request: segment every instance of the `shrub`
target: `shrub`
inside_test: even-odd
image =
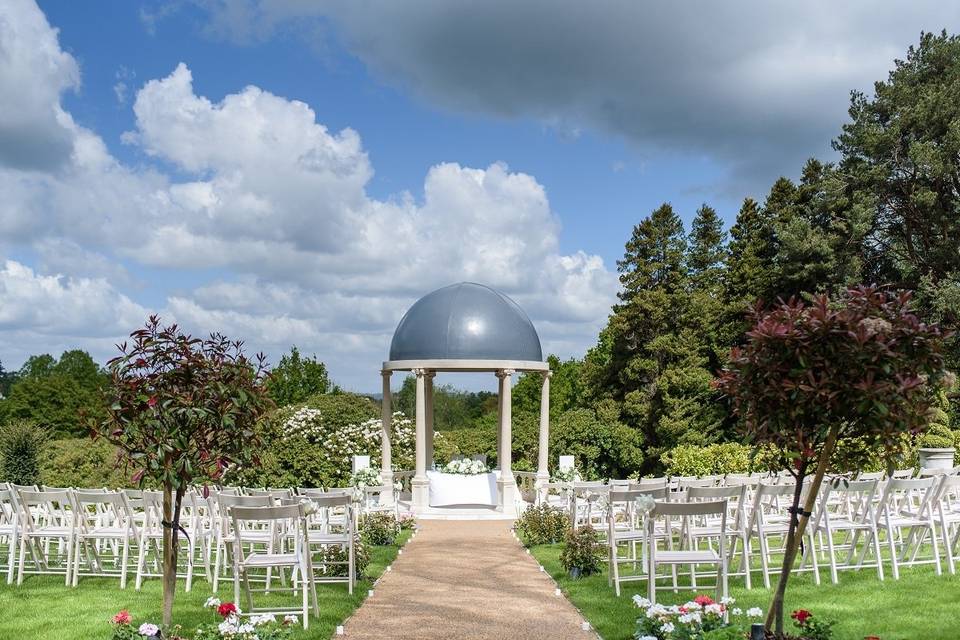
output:
[[[609,416],[600,417],[597,411],[590,409],[575,409],[563,412],[551,427],[549,450],[575,456],[576,467],[585,479],[625,478],[637,473],[644,459],[644,454],[640,446],[642,436],[639,431],[616,421],[609,421]]]
[[[754,454],[753,448],[739,443],[732,442],[705,446],[685,445],[678,445],[661,456],[661,461],[665,466],[668,474],[674,476],[697,476],[720,475],[730,473],[743,473],[763,470],[764,464],[759,454]]]
[[[280,487],[301,486],[327,487],[347,485],[350,481],[353,455],[370,455],[372,460],[379,460],[381,453],[381,419],[374,417],[378,411],[376,405],[368,398],[354,394],[342,393],[315,396],[305,403],[276,410],[259,427],[261,438],[267,443],[258,468],[234,468],[227,474],[227,481],[233,484]],[[394,412],[392,422],[392,457],[395,468],[413,468],[415,437],[413,422],[400,412]]]
[[[919,446],[923,448],[947,448],[954,447],[955,441],[954,435],[950,428],[949,401],[945,390],[941,390],[937,396],[937,402],[931,410],[931,420],[929,425],[920,440]]]
[[[560,555],[560,561],[565,570],[573,577],[577,578],[591,575],[600,572],[605,554],[605,546],[601,541],[599,534],[593,527],[586,525],[577,530],[568,532],[565,543]]]
[[[396,518],[392,513],[374,512],[359,517],[358,528],[362,540],[367,544],[373,546],[384,546],[393,544],[400,527]]]
[[[93,440],[89,438],[69,438],[49,441],[43,449],[40,458],[40,482],[45,485],[59,487],[112,488],[133,487],[129,474],[117,465],[117,452],[115,447],[103,439]]]
[[[0,428],[0,481],[24,485],[38,484],[40,480],[40,468],[39,459],[42,448],[46,440],[46,432],[29,421],[23,420],[13,420]]]
[[[564,540],[570,528],[570,522],[568,514],[564,509],[544,503],[540,505],[528,507],[515,522],[514,529],[526,547],[544,544],[555,544]]]
[[[348,553],[342,546],[329,546],[314,554],[312,566],[324,576],[335,577],[343,577],[347,575],[347,567]],[[364,577],[370,562],[370,555],[369,550],[359,534],[355,539],[354,550],[354,561],[356,578],[360,579]]]

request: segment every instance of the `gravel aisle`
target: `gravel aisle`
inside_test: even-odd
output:
[[[554,584],[510,534],[510,521],[448,521],[420,520],[421,528],[376,587],[374,596],[367,599],[345,625],[346,638],[373,639],[393,638],[414,639],[551,639],[555,640],[596,638],[595,633],[581,630],[582,618],[566,599],[554,595]]]

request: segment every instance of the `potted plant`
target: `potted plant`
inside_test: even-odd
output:
[[[948,469],[953,467],[956,450],[955,445],[955,437],[949,426],[950,422],[950,417],[948,413],[949,401],[945,390],[940,391],[936,405],[932,410],[932,417],[930,425],[920,440],[920,447],[918,451],[919,465],[921,469]]]
[[[567,535],[565,543],[560,556],[560,562],[571,578],[577,579],[601,572],[605,547],[598,532],[592,526],[586,525],[575,531],[570,531]]]

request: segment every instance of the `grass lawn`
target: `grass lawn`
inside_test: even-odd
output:
[[[960,622],[955,614],[960,613],[960,575],[936,576],[932,566],[901,568],[901,579],[895,582],[889,575],[883,583],[878,580],[874,569],[840,572],[838,585],[831,584],[828,570],[821,566],[821,585],[816,587],[809,572],[792,576],[787,592],[786,612],[803,607],[823,618],[836,621],[834,640],[859,640],[873,634],[884,640],[957,640],[960,636]],[[645,582],[623,583],[620,599],[615,597],[612,587],[608,587],[606,572],[578,580],[569,579],[559,563],[561,544],[532,547],[531,552],[559,584],[564,593],[605,640],[626,640],[633,637],[637,610],[632,603],[632,595],[639,593],[645,596]],[[772,592],[762,588],[762,576],[756,571],[753,590],[744,590],[742,578],[731,578],[731,594],[742,609],[757,606],[767,612]],[[692,591],[675,594],[670,591],[658,591],[658,602],[677,604],[691,599]],[[713,597],[713,587],[697,591]]]
[[[86,640],[109,639],[111,635],[110,618],[121,609],[128,609],[137,625],[146,621],[159,623],[161,613],[161,587],[159,579],[148,580],[140,592],[133,590],[131,575],[126,590],[120,590],[118,579],[96,578],[81,578],[77,589],[65,587],[62,576],[26,576],[22,586],[6,585],[4,574],[0,589],[0,639],[61,640]],[[296,634],[297,639],[318,639],[331,637],[336,629],[364,600],[373,582],[395,558],[399,547],[409,539],[410,531],[404,531],[393,546],[371,547],[371,561],[367,571],[369,577],[358,582],[351,597],[345,584],[321,584],[317,586],[321,618],[311,618],[309,631]],[[177,592],[173,619],[188,631],[203,623],[220,621],[215,612],[202,607],[211,593],[208,583],[202,579],[195,579],[191,593]],[[269,602],[298,605],[300,596],[274,594],[267,596],[254,594],[254,601],[259,605]],[[225,601],[233,599],[232,580],[221,581],[218,596]]]

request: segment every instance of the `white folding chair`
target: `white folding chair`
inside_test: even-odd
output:
[[[609,570],[608,575],[608,584],[614,587],[616,596],[620,597],[621,583],[646,579],[644,560],[637,553],[637,542],[643,547],[647,533],[645,529],[645,515],[637,506],[637,500],[644,497],[656,500],[666,500],[668,490],[664,487],[649,490],[613,487],[609,492],[607,502],[607,538]],[[632,564],[635,570],[640,568],[642,573],[622,574],[621,564]],[[621,557],[619,548],[623,545],[628,545],[630,551],[626,557]]]
[[[772,541],[779,541],[778,549],[783,552],[792,516],[787,510],[792,501],[792,497],[795,491],[796,484],[768,484],[760,481],[755,490],[746,530],[747,552],[744,556],[745,570],[752,571],[751,560],[753,537],[759,541],[762,574],[765,588],[769,589],[774,546]],[[810,555],[815,585],[820,585],[819,567],[816,553]],[[814,544],[814,536],[809,526],[804,533],[807,543],[812,549]],[[800,505],[804,503],[807,487],[803,487]],[[801,571],[806,569],[802,563],[793,571]]]
[[[69,491],[42,491],[20,490],[18,494],[23,526],[20,533],[20,543],[17,585],[22,584],[25,575],[43,574],[64,575],[64,586],[71,586],[71,570],[76,524]],[[26,555],[29,549],[31,560],[30,568],[27,567]]]
[[[145,578],[162,577],[162,547],[164,534],[163,493],[156,491],[142,491],[141,498],[143,509],[143,522],[139,529],[138,545],[139,553],[136,572],[135,589],[140,590]],[[181,549],[186,548],[186,555],[177,557],[177,575],[185,577],[185,592],[191,591],[198,543],[202,541],[197,536],[191,534],[191,529],[196,531],[196,526],[189,526],[194,517],[191,508],[181,508],[180,525],[183,529],[178,536],[178,545]],[[191,491],[183,495],[183,505],[194,505],[195,496]],[[148,569],[148,561],[153,553],[152,571]],[[209,568],[206,574],[209,580]]]
[[[5,541],[7,546],[6,565],[0,565],[0,570],[5,569],[7,574],[7,583],[12,585],[20,539],[19,507],[15,499],[12,489],[2,488],[0,492],[0,540]]]
[[[319,525],[307,520],[307,538],[311,554],[335,548],[341,549],[346,557],[344,561],[332,561],[324,553],[324,559],[316,564],[315,568],[320,574],[313,577],[317,583],[332,583],[347,582],[348,592],[352,594],[356,582],[355,559],[355,540],[356,536],[353,499],[351,495],[345,494],[328,495],[311,497],[309,500],[320,513],[343,513],[343,518],[332,521],[329,516],[322,518]]]
[[[139,543],[139,535],[133,513],[122,492],[74,490],[72,494],[76,525],[74,540],[72,583],[76,588],[80,575],[106,577],[119,577],[121,589],[125,588],[129,565],[131,543]]]
[[[751,589],[751,571],[743,569],[735,574],[729,571],[737,552],[738,544],[740,541],[741,567],[749,567],[747,527],[747,486],[743,484],[736,486],[722,486],[690,487],[686,494],[686,501],[690,503],[708,502],[726,499],[728,508],[727,519],[727,534],[732,538],[728,547],[728,575],[744,575],[746,588]],[[683,540],[683,548],[698,549],[704,541],[710,546],[717,537],[721,527],[720,517],[706,517],[692,518],[686,523],[686,527],[681,533]],[[695,567],[690,567],[692,585],[695,589],[697,576]]]
[[[878,479],[852,480],[841,478],[824,484],[816,509],[808,527],[812,534],[825,539],[832,583],[838,584],[838,569],[859,569],[874,566],[881,581],[884,577],[875,505],[875,497]],[[847,550],[845,561],[837,563],[837,550]],[[874,563],[864,565],[868,549],[873,553]],[[809,547],[805,551],[805,556],[817,551]],[[864,539],[859,551],[857,545],[862,534]],[[852,563],[856,555],[856,564]]]
[[[601,481],[577,481],[570,484],[570,503],[571,526],[574,531],[583,525],[589,524],[599,531],[605,531],[606,527],[605,518],[605,500],[610,488]]]
[[[658,577],[657,567],[661,565],[669,566],[673,571],[682,565],[693,566],[704,564],[714,564],[717,568],[717,602],[727,597],[728,589],[727,515],[728,507],[726,499],[718,501],[690,503],[656,502],[654,508],[646,517],[647,541],[646,549],[648,568],[648,599],[652,602],[656,602],[657,581]],[[689,518],[713,518],[719,518],[719,529],[716,536],[718,540],[718,548],[672,550],[668,549],[660,550],[657,544],[656,525],[657,519],[664,519],[664,527],[668,530],[674,529],[673,518],[680,518],[680,530],[689,526]]]
[[[939,478],[931,477],[919,479],[903,479],[891,478],[887,483],[880,504],[878,516],[878,526],[882,523],[887,535],[887,542],[890,550],[892,571],[894,579],[899,579],[899,567],[904,566],[934,563],[936,575],[941,575],[941,566],[934,520],[934,496]],[[932,550],[932,558],[916,559],[928,534]]]
[[[268,507],[276,505],[274,499],[268,495],[256,496],[247,496],[219,493],[214,495],[213,502],[219,525],[216,532],[212,589],[216,594],[221,576],[225,576],[227,571],[234,566],[232,558],[236,544],[269,544],[273,539],[273,532],[268,529],[257,529],[253,527],[245,527],[240,533],[234,530],[229,510],[234,507]],[[268,583],[270,574],[268,570]]]
[[[235,601],[240,602],[241,582],[246,604],[245,615],[270,613],[283,614],[299,611],[302,616],[304,630],[309,627],[310,601],[314,615],[320,615],[312,566],[310,548],[307,538],[306,514],[304,504],[298,503],[289,505],[256,507],[238,506],[228,507],[233,532],[233,580]],[[299,589],[303,600],[300,608],[280,607],[254,607],[253,592],[288,591],[296,593]],[[254,532],[271,531],[275,536],[263,551],[251,547],[245,552],[242,542],[248,530]],[[269,575],[272,569],[292,569],[293,581],[290,587],[270,588]],[[261,590],[256,590],[251,587],[250,573],[266,570],[267,586]]]
[[[939,525],[950,574],[956,574],[954,549],[960,542],[960,475],[942,475],[934,500],[936,506]]]

